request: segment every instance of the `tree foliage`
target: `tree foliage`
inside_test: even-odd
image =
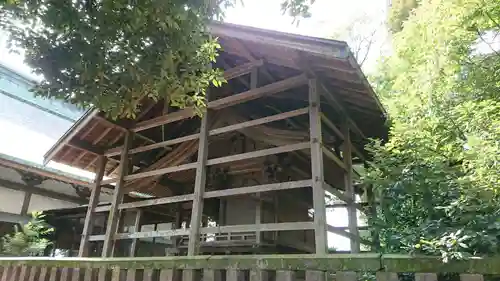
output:
[[[33,212],[31,220],[20,228],[16,224],[14,231],[14,233],[5,235],[1,240],[0,254],[11,256],[42,256],[46,248],[52,244],[50,240],[46,237],[53,232],[53,229],[48,227],[44,220],[43,221],[44,215],[40,212]]]
[[[370,148],[375,155],[365,179],[366,183],[373,185],[382,201],[377,218],[370,218],[380,231],[383,250],[389,252],[418,252],[430,254],[441,254],[445,260],[473,255],[500,253],[500,56],[494,46],[482,40],[486,34],[499,38],[500,27],[495,19],[500,19],[500,2],[493,0],[424,0],[403,25],[403,29],[394,36],[393,54],[382,61],[378,73],[372,79],[389,110],[391,123],[391,137],[387,144],[376,143]]]
[[[393,32],[399,32],[403,28],[403,24],[409,17],[412,11],[419,6],[419,0],[391,0],[391,6],[389,12],[389,19],[388,17],[389,29]]]
[[[100,1],[90,0],[63,1],[43,0],[0,0],[0,27],[10,33],[12,48],[25,51],[26,63],[43,79],[34,91],[40,96],[65,100],[85,108],[94,106],[114,117],[133,117],[139,108],[141,99],[145,97],[168,100],[172,105],[180,107],[193,106],[201,111],[204,106],[204,93],[209,84],[217,86],[224,82],[221,71],[210,67],[215,60],[220,46],[208,33],[206,27],[209,20],[222,18],[222,8],[233,5],[236,0],[172,0],[158,1],[104,0]],[[293,17],[309,16],[309,4],[314,0],[286,0],[281,7]]]

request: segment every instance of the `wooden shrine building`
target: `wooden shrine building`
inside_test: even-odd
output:
[[[226,253],[325,253],[327,249],[327,230],[350,238],[353,253],[359,251],[361,239],[357,227],[356,210],[365,208],[354,199],[366,191],[355,183],[358,176],[352,165],[361,165],[370,157],[363,149],[369,138],[386,139],[385,112],[345,42],[300,36],[228,24],[213,23],[210,27],[211,32],[218,37],[223,49],[214,67],[223,68],[227,83],[219,88],[210,89],[206,112],[201,119],[190,108],[182,109],[172,108],[164,101],[142,100],[140,112],[134,120],[108,120],[102,112],[94,110],[87,112],[58,142],[46,155],[46,161],[55,161],[97,173],[83,228],[80,246],[80,256],[92,255],[109,256],[128,255],[137,256],[143,241],[162,238],[165,254],[188,255]],[[326,224],[325,191],[344,201],[348,208],[349,226],[342,229]],[[98,205],[101,185],[115,185],[111,203]],[[130,247],[130,251],[113,250],[120,245]]]

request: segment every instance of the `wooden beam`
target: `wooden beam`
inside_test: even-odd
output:
[[[204,204],[204,194],[206,186],[207,163],[208,153],[209,120],[211,112],[208,108],[201,120],[198,153],[196,166],[196,170],[193,203],[191,216],[189,237],[187,255],[190,256],[197,255],[199,251],[200,235],[200,229]]]
[[[103,155],[103,150],[97,148],[91,144],[86,142],[86,141],[75,139],[73,139],[67,143],[68,146],[96,155]]]
[[[95,118],[104,123],[112,128],[118,129],[119,130],[125,133],[125,131],[126,133],[129,129],[121,125],[107,119],[99,115],[95,117]],[[146,141],[151,143],[155,143],[155,141],[141,134],[137,133],[134,135]]]
[[[60,193],[50,190],[35,186],[11,181],[3,179],[0,179],[0,188],[2,187],[14,190],[25,192],[30,192],[30,193],[55,199],[74,203],[79,204],[84,204],[87,202],[86,199],[79,197]]]
[[[314,222],[290,222],[288,223],[269,223],[257,225],[253,224],[245,225],[233,225],[225,226],[209,227],[203,228],[199,231],[203,234],[215,233],[238,232],[253,232],[257,230],[262,232],[279,231],[307,230],[314,229]]]
[[[329,148],[322,146],[322,151],[328,158],[334,162],[340,167],[345,170],[346,169],[345,165],[342,160],[329,149]]]
[[[352,152],[350,145],[343,145],[343,158],[345,166],[344,179],[344,185],[346,190],[345,195],[349,198],[351,202],[347,202],[348,204],[347,210],[348,218],[349,233],[355,236],[359,236],[359,232],[357,228],[357,212],[356,208],[352,204],[355,200],[355,194],[353,182]],[[344,140],[347,144],[351,143],[349,125],[346,120],[342,127],[345,140]],[[360,242],[351,238],[350,242],[351,252],[354,253],[360,253]]]
[[[151,119],[143,121],[138,123],[130,129],[134,132],[138,132],[155,127],[171,123],[189,118],[195,116],[195,111],[191,108],[186,108],[175,112],[164,115]]]
[[[117,184],[114,190],[113,196],[109,213],[108,218],[105,237],[103,245],[102,254],[103,258],[110,256],[112,252],[114,243],[113,239],[117,231],[118,222],[120,214],[118,207],[123,199],[123,193],[125,181],[124,178],[127,174],[129,169],[128,166],[129,157],[128,156],[128,149],[132,141],[132,135],[128,130],[125,134],[125,139],[124,148],[122,151],[120,159],[120,166],[118,180]]]
[[[302,180],[300,181],[294,181],[278,183],[252,186],[245,187],[220,190],[205,192],[204,198],[216,198],[247,194],[267,192],[273,191],[293,189],[299,188],[308,187],[312,186],[312,180]]]
[[[215,110],[224,108],[252,100],[262,97],[266,95],[270,95],[282,92],[289,89],[297,87],[303,85],[307,83],[307,77],[304,75],[299,75],[294,77],[293,77],[273,83],[254,89],[238,94],[219,99],[208,103],[207,106],[210,109],[215,109]]]
[[[23,202],[21,208],[20,215],[25,216],[28,214],[28,211],[32,195],[32,194],[33,193],[25,191]]]
[[[136,211],[136,215],[134,219],[134,232],[140,232],[141,222],[143,211],[138,209]],[[129,256],[134,258],[137,250],[137,244],[138,240],[137,238],[133,238],[130,247],[130,251]]]
[[[309,79],[309,102],[310,142],[309,146],[311,150],[312,191],[313,193],[314,218],[315,246],[316,254],[322,255],[327,253],[327,240],[325,199],[324,178],[323,155],[321,144],[322,140],[321,126],[320,111],[320,98],[317,89],[317,79]]]
[[[367,186],[366,191],[368,207],[368,213],[372,216],[373,220],[369,220],[370,225],[372,229],[371,233],[374,249],[370,249],[373,251],[379,252],[380,248],[380,240],[379,233],[377,227],[372,222],[377,220],[377,213],[376,200],[375,195],[373,190],[373,186],[369,185],[371,186]]]
[[[181,171],[192,169],[196,168],[196,163],[190,163],[186,164],[170,167],[139,173],[129,175],[125,177],[126,182],[127,181],[135,179],[139,179],[141,178],[159,175]]]
[[[174,139],[156,143],[154,144],[143,146],[135,148],[129,150],[129,154],[134,154],[151,150],[159,148],[163,148],[172,145],[177,144],[188,141],[197,139],[199,136],[199,134],[193,134],[187,136],[181,137]],[[105,154],[107,157],[119,155],[122,149],[121,145],[120,147],[116,147],[106,151]]]
[[[296,110],[285,112],[270,116],[265,117],[244,122],[215,129],[210,130],[210,136],[234,131],[239,130],[272,122],[286,119],[306,114],[309,110],[309,108],[303,108]]]
[[[119,205],[119,209],[127,209],[144,207],[149,206],[168,204],[174,203],[185,202],[193,200],[193,194],[184,194],[186,195],[182,195],[167,197],[151,199],[138,201],[126,203],[123,203]]]
[[[249,159],[260,157],[277,154],[301,150],[309,148],[309,142],[303,142],[301,143],[287,145],[266,149],[259,150],[251,152],[238,154],[229,156],[222,157],[211,159],[207,161],[207,165],[213,165],[220,164],[237,161]]]
[[[359,127],[357,125],[350,117],[342,103],[338,100],[336,96],[332,93],[321,83],[318,83],[321,87],[325,97],[326,98],[332,102],[337,110],[341,113],[347,121],[352,129],[360,136],[363,138],[367,138],[366,137]]]
[[[229,80],[252,72],[252,70],[263,65],[263,60],[255,60],[235,67],[224,71],[224,79]]]
[[[343,134],[340,130],[334,123],[329,120],[327,116],[322,113],[321,114],[321,119],[324,124],[334,132],[337,136],[343,140],[345,139]],[[356,155],[361,159],[364,160],[366,159],[363,153],[356,148],[352,143],[350,143],[351,147],[351,148]]]
[[[92,233],[94,218],[95,209],[99,201],[101,190],[101,182],[103,178],[107,161],[107,158],[104,156],[99,156],[98,163],[97,172],[95,176],[94,185],[90,196],[84,223],[83,228],[82,234],[80,242],[79,252],[78,257],[88,257],[89,237]]]
[[[339,190],[333,187],[327,183],[325,182],[324,184],[325,190],[348,204],[351,204],[355,206],[358,210],[363,211],[363,206],[358,203],[352,201],[349,197]]]

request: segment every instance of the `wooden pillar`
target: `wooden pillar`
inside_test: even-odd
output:
[[[261,198],[260,193],[256,193],[257,199],[255,213],[255,223],[257,227],[256,232],[256,243],[260,245],[261,244],[262,234],[260,230],[260,225],[262,221],[262,202]]]
[[[117,230],[117,225],[120,215],[119,209],[118,208],[123,199],[124,178],[128,171],[128,152],[132,139],[132,135],[128,130],[125,134],[125,139],[122,152],[121,153],[118,180],[114,190],[113,196],[107,222],[106,232],[103,244],[102,257],[108,257],[111,255],[113,246],[114,245],[113,240]]]
[[[351,137],[349,128],[347,120],[344,120],[342,128],[344,139],[343,150],[342,154],[344,163],[346,169],[344,173],[344,183],[346,192],[346,196],[349,198],[350,202],[347,202],[348,226],[349,232],[355,236],[359,238],[359,232],[357,222],[357,211],[354,205],[355,199],[355,195],[353,181],[352,153],[351,148]],[[360,253],[360,244],[358,239],[350,239],[350,247],[352,253]]]
[[[107,157],[102,155],[98,157],[97,166],[97,170],[94,181],[94,186],[92,190],[90,195],[89,202],[85,219],[80,243],[79,252],[79,257],[87,257],[89,249],[89,237],[92,233],[95,218],[94,217],[94,211],[99,202],[99,199],[101,191],[101,183],[105,172],[105,168],[107,161]]]
[[[143,211],[139,209],[136,210],[136,215],[134,219],[134,232],[140,232],[141,222]],[[138,239],[139,238],[133,238],[130,247],[130,251],[129,256],[131,257],[135,257],[137,249]]]
[[[28,214],[28,211],[32,195],[32,193],[27,191],[25,191],[23,203],[21,209],[20,215],[25,216]]]
[[[200,231],[203,209],[203,200],[206,182],[206,172],[207,168],[206,165],[208,153],[208,134],[209,130],[208,125],[209,109],[204,114],[201,120],[199,139],[199,145],[195,180],[194,195],[190,225],[190,229],[187,255],[192,256],[198,254],[199,248]]]
[[[374,219],[375,221],[377,217],[377,209],[375,196],[373,190],[373,186],[369,185],[366,189],[367,195],[368,208],[369,208],[368,212],[372,219],[367,222],[370,224],[372,240],[373,243],[371,251],[374,252],[379,252],[380,248],[380,241],[378,229],[376,229],[376,227],[373,223]]]
[[[315,244],[316,254],[327,254],[327,238],[326,215],[325,199],[324,178],[323,162],[322,141],[320,110],[320,96],[317,87],[317,79],[309,79],[309,110],[310,132],[311,154],[312,187],[313,195],[314,216],[315,234]]]

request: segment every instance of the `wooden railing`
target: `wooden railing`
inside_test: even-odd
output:
[[[220,280],[233,281],[323,281],[327,280],[350,281],[363,281],[367,280],[388,281],[398,281],[398,273],[414,273],[415,281],[436,281],[441,273],[458,273],[461,281],[484,281],[483,275],[500,275],[500,257],[484,258],[472,258],[467,260],[442,263],[438,257],[418,257],[370,254],[345,254],[324,256],[304,255],[229,256],[162,257],[134,258],[111,258],[107,259],[89,258],[66,258],[62,259],[46,258],[0,258],[0,271],[1,281],[108,281],[163,281],[167,280],[186,281],[216,281]]]

